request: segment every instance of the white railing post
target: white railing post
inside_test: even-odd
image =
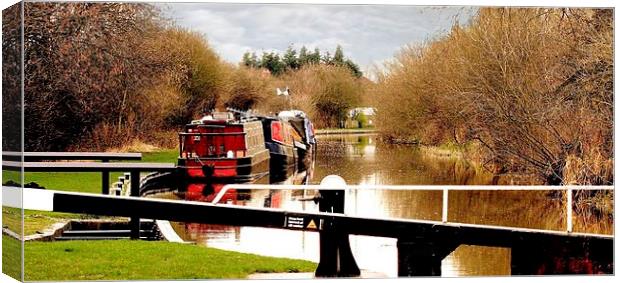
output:
[[[448,192],[449,192],[447,188],[445,188],[443,189],[442,206],[442,222],[446,223],[447,221],[448,223]]]
[[[566,205],[566,218],[567,216],[566,222],[566,226],[567,232],[572,232],[572,225],[573,227],[572,218],[572,188],[568,187],[566,191],[567,200]]]
[[[337,175],[329,175],[327,176],[326,176],[321,180],[320,185],[322,188],[333,189],[341,189],[343,190],[347,188],[347,184],[345,180],[341,176]]]
[[[346,181],[338,175],[328,175],[321,180],[320,185],[322,189],[318,190],[321,195],[321,199],[327,203],[331,203],[331,211],[325,211],[323,212],[338,213],[345,213],[344,208],[345,198],[344,194],[347,187]],[[329,193],[320,191],[333,190],[341,191],[342,195],[339,196],[337,192],[331,192]],[[342,211],[334,211],[334,207],[338,207],[338,206],[342,205]],[[319,209],[321,212],[321,203],[319,200]]]
[[[232,184],[228,184],[224,186],[223,186],[218,193],[214,198],[211,203],[213,204],[217,204],[223,197],[227,191],[228,191],[229,187],[233,186]]]

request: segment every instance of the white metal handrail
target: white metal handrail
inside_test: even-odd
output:
[[[573,190],[613,190],[615,186],[591,186],[577,185],[555,186],[525,186],[521,185],[517,186],[509,185],[346,185],[343,187],[335,187],[328,185],[288,185],[252,184],[226,184],[218,193],[212,201],[213,204],[218,204],[225,194],[230,189],[242,189],[257,190],[261,189],[278,190],[341,190],[345,189],[360,190],[370,189],[377,190],[425,191],[442,191],[442,223],[448,223],[448,209],[449,191],[555,191],[566,191],[567,196],[566,207],[566,232],[572,232],[573,226],[572,219],[573,213],[572,208]]]
[[[612,190],[615,186],[591,186],[577,185],[555,186],[525,186],[521,185],[517,186],[509,185],[347,185],[345,189],[369,189],[392,190],[413,190],[436,191],[450,190],[473,191],[503,190],[512,191],[544,191],[557,190],[562,191],[570,188],[574,190]],[[247,189],[263,189],[286,190],[296,190],[300,189],[307,190],[328,190],[332,188],[320,185],[290,185],[286,184],[282,185],[260,184],[227,184],[222,188]],[[334,188],[336,190],[342,190],[342,188]]]

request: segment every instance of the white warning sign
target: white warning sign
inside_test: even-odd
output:
[[[304,227],[304,219],[301,217],[293,217],[289,216],[287,218],[285,227],[290,228],[298,228],[303,229]]]

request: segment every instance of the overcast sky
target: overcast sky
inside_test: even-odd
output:
[[[471,8],[453,7],[389,6],[375,5],[323,5],[277,4],[265,5],[243,4],[191,3],[168,3],[163,5],[164,13],[179,25],[205,34],[209,42],[222,58],[232,63],[238,63],[245,51],[255,51],[259,55],[264,51],[284,51],[291,45],[298,50],[303,44],[311,50],[318,46],[322,52],[329,50],[331,55],[338,44],[342,46],[346,56],[359,64],[365,73],[374,65],[381,65],[384,60],[392,58],[397,51],[406,44],[417,44],[447,32],[455,21],[465,24],[475,11]]]

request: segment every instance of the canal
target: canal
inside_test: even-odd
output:
[[[340,175],[350,184],[433,185],[513,185],[517,179],[509,176],[496,177],[458,157],[444,152],[405,145],[382,144],[374,134],[357,135],[335,135],[319,136],[316,160],[311,170],[290,174],[289,178],[274,183],[299,184],[318,184],[324,176],[335,174]],[[474,191],[450,192],[449,211],[449,221],[454,222],[498,225],[557,230],[565,229],[564,202],[561,192]],[[304,259],[319,262],[319,233],[248,227],[241,227],[187,223],[172,223],[178,234],[186,240],[211,247],[270,256]],[[348,190],[345,211],[349,215],[441,220],[441,192],[412,191]],[[442,276],[510,275],[510,249],[462,245],[442,261]],[[392,277],[397,277],[397,252],[395,239],[352,235],[350,239],[353,253],[360,268]],[[249,206],[282,208],[293,210],[319,211],[315,202],[299,200],[314,196],[314,191],[280,191],[256,190],[234,203]],[[602,233],[613,233],[613,220],[605,218],[594,221],[576,221],[575,231]],[[257,183],[270,183],[267,177]]]

